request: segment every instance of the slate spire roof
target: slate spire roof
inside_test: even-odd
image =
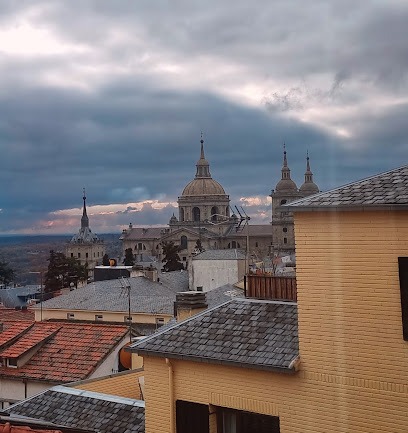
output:
[[[297,314],[297,307],[296,303],[235,298],[213,309],[206,311],[146,338],[131,346],[131,351],[144,355],[190,360],[198,362],[233,365],[248,368],[272,370],[282,372],[295,373],[299,358]]]
[[[401,167],[379,174],[345,185],[332,190],[294,201],[289,204],[282,206],[291,210],[311,211],[316,210],[365,210],[379,209],[408,210],[408,164]]]
[[[70,243],[98,243],[102,242],[97,235],[92,232],[89,226],[89,218],[87,214],[85,188],[83,191],[83,213],[81,219],[81,227],[76,235],[74,235],[70,241]]]

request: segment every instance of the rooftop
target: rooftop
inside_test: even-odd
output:
[[[245,260],[245,254],[243,251],[235,249],[219,249],[217,250],[208,250],[200,253],[193,257],[193,260]]]
[[[39,381],[56,382],[62,383],[85,379],[90,376],[104,359],[126,336],[128,329],[125,325],[111,325],[80,323],[62,322],[55,323],[49,322],[39,322],[3,321],[3,330],[0,334],[1,339],[0,358],[16,358],[37,347],[38,349],[24,365],[14,368],[0,365],[0,377],[15,378],[21,378]]]
[[[130,307],[132,313],[140,313],[155,314],[157,313],[173,315],[173,303],[175,299],[175,293],[179,291],[177,282],[173,281],[173,285],[169,282],[169,288],[165,283],[154,282],[144,277],[133,277],[122,280],[109,280],[94,282],[63,295],[48,300],[43,303],[43,309],[66,309],[71,311],[78,310],[104,311],[121,312],[128,312],[128,290],[122,286],[130,284]],[[184,278],[177,276],[165,276],[160,274],[160,279],[165,282],[173,279]]]
[[[235,298],[228,302],[206,311],[146,338],[131,346],[131,350],[140,354],[219,364],[242,366],[248,368],[272,370],[293,373],[296,369],[299,355],[298,342],[297,305],[291,302],[264,301]]]
[[[402,167],[357,181],[326,192],[317,194],[298,200],[292,202],[286,205],[282,206],[291,210],[309,211],[318,210],[370,210],[377,209],[408,210],[408,165]]]
[[[58,424],[85,429],[89,429],[102,433],[137,433],[144,432],[144,401],[137,400],[60,386],[56,386],[40,394],[17,403],[6,410],[12,415],[20,415],[40,419]]]

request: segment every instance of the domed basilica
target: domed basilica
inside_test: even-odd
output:
[[[167,227],[149,227],[143,228],[130,226],[122,232],[123,250],[131,247],[137,258],[142,259],[142,255],[154,256],[161,259],[161,242],[172,241],[180,246],[180,256],[186,265],[191,257],[196,253],[199,246],[205,249],[224,249],[239,248],[246,249],[247,239],[249,242],[249,253],[256,258],[261,258],[271,253],[289,253],[294,251],[294,239],[293,216],[290,212],[281,209],[280,206],[300,198],[319,192],[319,188],[313,181],[308,154],[304,182],[299,189],[291,178],[285,148],[281,178],[270,195],[272,199],[272,224],[257,225],[251,224],[246,225],[242,218],[235,215],[231,210],[229,197],[220,183],[212,178],[209,163],[205,158],[203,138],[200,142],[201,147],[200,156],[196,164],[196,173],[194,178],[186,185],[178,199],[178,217],[173,214]]]

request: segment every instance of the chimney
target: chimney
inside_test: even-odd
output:
[[[178,322],[186,319],[206,309],[209,306],[206,302],[206,295],[204,292],[192,291],[185,292],[180,292],[176,294],[176,301],[174,304],[174,314]]]
[[[149,267],[144,269],[144,274],[146,278],[153,282],[157,282],[158,280],[158,273],[157,269],[151,266]]]

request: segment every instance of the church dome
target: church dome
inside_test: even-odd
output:
[[[309,195],[314,194],[319,192],[319,189],[317,185],[313,182],[306,182],[304,183],[303,183],[299,190],[302,193],[306,195]]]
[[[187,184],[182,193],[182,197],[189,196],[196,196],[217,195],[226,195],[225,191],[221,185],[218,182],[211,178],[195,178]]]
[[[215,195],[225,195],[225,191],[223,187],[216,181],[212,178],[210,173],[208,161],[205,159],[204,150],[204,143],[203,139],[200,140],[201,146],[201,151],[200,158],[196,164],[197,171],[194,179],[187,184],[182,193],[182,197],[200,196]]]
[[[292,179],[288,178],[289,179],[281,179],[276,186],[275,190],[278,192],[283,192],[292,191],[297,192],[297,188],[296,184]]]
[[[313,174],[310,168],[310,165],[309,156],[307,152],[307,163],[305,175],[305,180],[301,187],[300,187],[299,191],[305,196],[311,195],[319,192],[319,188],[318,187],[313,181]]]
[[[281,175],[282,175],[281,179],[277,184],[275,188],[276,193],[277,192],[298,192],[297,186],[295,182],[291,179],[290,174],[290,170],[288,166],[287,159],[286,148],[284,143],[284,155],[283,166],[281,170]]]

